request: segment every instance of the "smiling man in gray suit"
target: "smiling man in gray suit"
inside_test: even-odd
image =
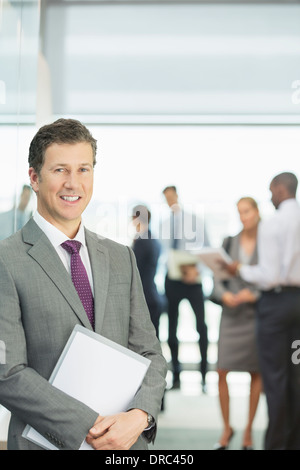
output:
[[[134,256],[130,248],[102,238],[82,227],[81,215],[92,197],[94,166],[96,162],[96,141],[85,126],[74,120],[60,119],[54,123],[42,127],[31,142],[29,154],[29,174],[32,187],[37,197],[37,212],[21,231],[0,243],[0,340],[5,344],[6,358],[5,364],[0,364],[0,403],[11,412],[8,442],[8,450],[40,450],[38,446],[21,437],[25,427],[28,423],[59,448],[65,450],[77,450],[85,439],[96,449],[147,449],[147,443],[153,441],[156,433],[156,423],[165,386],[166,365],[146,305]],[[151,364],[141,387],[126,412],[110,416],[99,416],[97,412],[47,383],[52,371],[76,323],[80,324],[150,359]],[[75,241],[79,252],[75,256],[85,283],[83,299],[73,276],[72,257],[74,253],[62,245],[66,241]],[[85,303],[87,296],[90,303],[88,313]]]

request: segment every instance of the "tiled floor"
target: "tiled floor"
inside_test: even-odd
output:
[[[193,449],[211,450],[220,436],[222,428],[222,423],[218,398],[218,390],[217,373],[209,372],[207,376],[207,394],[202,394],[200,382],[200,374],[196,372],[181,372],[182,385],[180,390],[167,391],[165,399],[165,410],[159,417],[158,428],[159,432],[154,447],[158,449],[177,449]],[[242,432],[247,420],[249,391],[249,376],[245,373],[230,373],[228,379],[231,398],[231,423],[236,435],[232,442],[232,450],[241,448]],[[263,448],[263,437],[267,422],[265,396],[262,394],[254,422],[253,429],[254,446],[258,450]]]
[[[165,410],[160,414],[158,422],[158,435],[153,449],[175,449],[179,450],[188,449],[195,449],[210,450],[218,439],[222,428],[222,422],[219,407],[217,385],[217,373],[209,372],[207,376],[207,394],[202,394],[199,373],[195,371],[183,371],[181,375],[182,385],[180,390],[168,390],[165,397]],[[241,434],[247,418],[249,389],[249,376],[245,373],[230,373],[228,379],[231,397],[231,407],[232,425],[236,432],[231,446],[232,450],[239,449],[241,445]],[[261,449],[263,436],[266,425],[266,415],[265,398],[262,394],[254,424],[254,441],[256,449]],[[9,413],[2,408],[0,412],[0,441],[6,441]],[[171,373],[167,377],[170,385]]]
[[[210,449],[220,436],[222,425],[218,399],[218,378],[214,368],[217,357],[217,350],[218,328],[220,316],[220,309],[216,305],[209,303],[206,313],[209,336],[208,360],[212,371],[207,373],[207,394],[202,394],[200,373],[197,372],[199,360],[198,336],[195,330],[195,319],[188,304],[183,300],[182,305],[182,312],[179,323],[180,359],[184,369],[181,375],[182,386],[180,390],[168,391],[165,398],[165,410],[159,417],[158,435],[155,444],[156,449],[173,449],[190,448]],[[230,373],[228,379],[231,398],[231,407],[232,425],[236,431],[236,435],[231,447],[240,448],[240,437],[247,418],[248,408],[249,386],[250,376],[246,373]],[[262,438],[267,422],[266,414],[265,397],[262,395],[254,423],[256,448],[262,448]],[[167,318],[164,314],[161,319],[161,338],[164,355],[169,362],[170,353],[166,343],[167,329]],[[0,443],[6,440],[9,413],[0,408]],[[169,387],[172,377],[170,372],[167,378]]]

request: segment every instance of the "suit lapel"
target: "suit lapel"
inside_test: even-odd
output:
[[[101,334],[101,330],[104,317],[109,280],[109,259],[108,250],[103,245],[97,235],[87,230],[85,231],[86,237],[86,241],[89,253],[92,271],[94,286],[94,297],[95,319],[95,331]]]
[[[28,253],[41,267],[56,286],[69,304],[80,321],[87,328],[92,329],[88,318],[71,279],[59,257],[55,250],[46,236],[33,220],[32,218],[25,226],[23,229],[23,241],[33,246],[28,250]]]

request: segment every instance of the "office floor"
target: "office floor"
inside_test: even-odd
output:
[[[197,370],[199,366],[199,351],[194,323],[194,317],[188,305],[183,300],[181,308],[183,312],[179,321],[180,339],[180,360],[184,369],[181,375],[181,390],[167,391],[165,397],[165,411],[160,414],[158,422],[158,431],[155,443],[150,449],[163,450],[211,450],[221,434],[222,424],[218,398],[218,380],[217,373],[213,370],[217,355],[217,341],[220,313],[218,307],[212,304],[207,305],[207,322],[210,334],[210,342],[208,350],[208,360],[212,369],[207,375],[207,394],[203,394],[201,388],[201,376]],[[231,398],[231,411],[232,423],[235,433],[230,446],[231,450],[239,450],[241,446],[243,428],[247,421],[250,377],[248,373],[229,373],[228,378],[229,387]],[[254,447],[258,450],[263,448],[263,439],[267,421],[265,398],[262,394],[254,423]],[[0,406],[0,451],[5,447],[9,417],[9,413]],[[167,317],[163,314],[160,327],[163,353],[167,360],[170,361],[170,353],[166,343],[167,331]],[[173,375],[168,371],[167,382],[170,388]]]
[[[182,384],[180,390],[167,390],[165,397],[165,409],[160,415],[158,421],[158,432],[155,444],[148,449],[156,450],[211,450],[221,434],[222,425],[218,399],[217,382],[217,375],[214,371],[207,374],[207,394],[202,393],[199,373],[195,371],[182,371],[181,376]],[[237,373],[230,373],[228,379],[231,397],[231,409],[232,423],[235,433],[230,446],[230,450],[239,450],[241,446],[243,428],[247,419],[249,390],[249,374]],[[267,422],[265,398],[262,394],[255,419],[253,436],[255,449],[260,451],[263,447],[263,437]],[[7,433],[7,429],[9,418],[9,413],[0,407],[0,450],[4,450]],[[171,378],[170,372],[167,378],[170,386]]]
[[[198,372],[185,371],[181,373],[182,384],[180,390],[168,390],[165,397],[165,410],[160,414],[158,422],[158,433],[153,449],[162,450],[170,449],[175,450],[212,450],[214,445],[220,436],[222,428],[222,424],[218,398],[218,385],[216,372],[209,372],[207,376],[207,394],[203,394],[201,390],[200,376]],[[230,373],[228,379],[231,398],[231,422],[235,433],[230,445],[231,450],[241,450],[243,429],[247,421],[249,392],[249,376],[245,373]],[[262,394],[253,426],[254,449],[263,450],[263,442],[267,421],[265,397]]]

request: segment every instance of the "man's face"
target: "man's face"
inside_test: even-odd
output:
[[[280,184],[276,184],[272,183],[270,185],[271,196],[271,200],[276,209],[277,209],[279,205],[282,201],[282,187]]]
[[[164,193],[164,194],[166,201],[170,208],[173,206],[178,204],[178,196],[176,192],[172,189],[167,189]]]
[[[49,222],[70,237],[76,236],[81,220],[81,215],[87,206],[92,196],[93,188],[93,153],[91,145],[85,142],[73,144],[52,144],[46,149],[44,162],[39,176],[32,167],[29,171],[32,187],[37,195],[37,208],[40,214]]]

